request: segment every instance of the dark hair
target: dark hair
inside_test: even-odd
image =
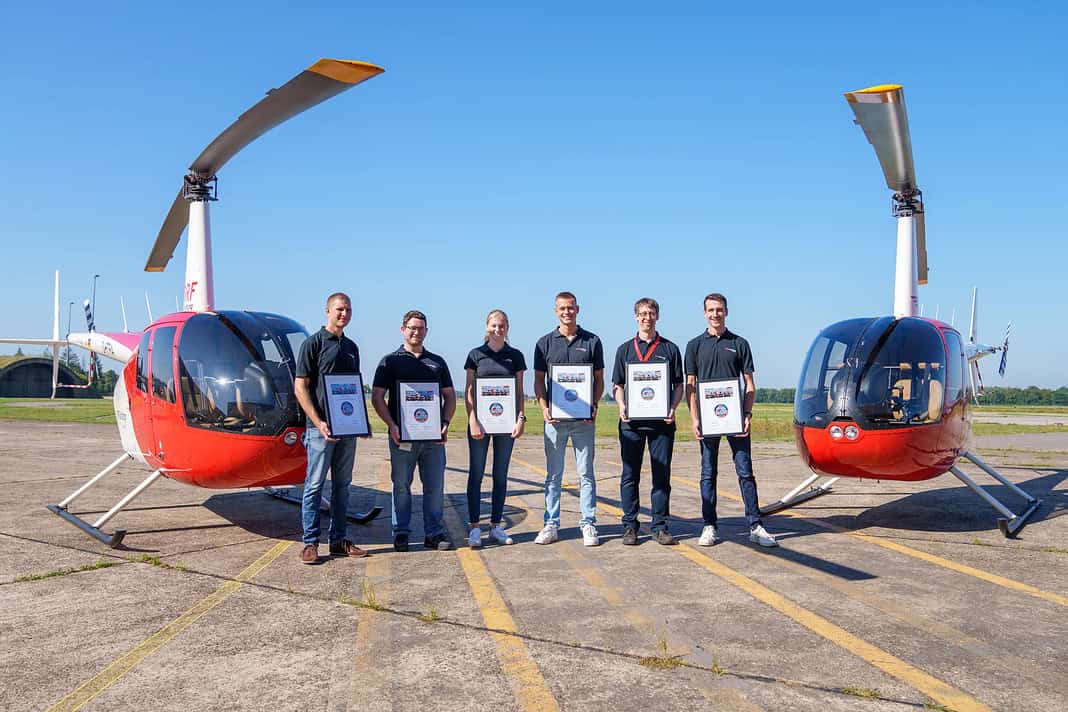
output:
[[[723,294],[719,293],[710,293],[704,297],[702,305],[703,310],[708,301],[718,301],[722,303],[726,311],[728,307],[727,298]]]
[[[327,308],[329,308],[330,303],[336,299],[341,299],[348,303],[351,307],[351,300],[347,294],[343,292],[336,292],[327,297],[326,304]]]
[[[643,297],[634,303],[634,312],[636,315],[642,306],[647,306],[652,308],[659,317],[659,304],[655,299],[647,297]]]
[[[577,298],[572,292],[566,291],[560,291],[554,298],[554,304],[556,300],[565,299],[571,300],[577,303]]]
[[[424,325],[426,325],[428,320],[426,316],[423,312],[416,310],[409,310],[404,314],[401,325],[402,327],[406,326],[408,321],[413,318],[416,318],[424,321]]]

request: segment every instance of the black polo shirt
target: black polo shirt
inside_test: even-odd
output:
[[[612,380],[614,385],[625,387],[626,377],[626,363],[643,363],[635,349],[635,338],[642,357],[647,357],[646,363],[668,363],[669,386],[672,390],[685,381],[679,347],[675,343],[661,336],[655,352],[649,356],[653,341],[645,341],[636,336],[620,345],[616,352]],[[674,428],[674,424],[670,425],[661,421],[644,421],[621,422],[621,427],[631,429],[649,429]]]
[[[296,377],[308,379],[312,397],[319,409],[319,416],[325,417],[327,412],[326,391],[322,376],[329,374],[345,374],[360,373],[360,359],[358,347],[352,340],[342,334],[339,338],[324,327],[308,338],[301,346],[296,368]],[[315,414],[307,414],[310,422]]]
[[[525,358],[519,350],[506,343],[499,351],[495,351],[486,343],[470,351],[464,364],[464,369],[474,370],[476,377],[506,378],[515,376],[517,372],[526,370]]]
[[[418,356],[406,350],[402,346],[395,351],[383,357],[376,369],[373,381],[373,387],[386,389],[389,411],[395,423],[400,421],[399,411],[396,401],[396,387],[399,382],[438,382],[439,389],[452,388],[453,384],[447,364],[441,357],[424,349]],[[439,401],[444,407],[444,397]]]
[[[592,364],[594,371],[604,369],[603,347],[598,336],[578,326],[575,338],[570,341],[560,332],[558,327],[538,340],[534,351],[533,366],[536,371],[548,372],[551,364]]]
[[[696,376],[698,381],[735,379],[742,374],[754,374],[754,366],[750,346],[746,340],[727,329],[718,338],[706,330],[688,342],[685,353],[685,372],[687,376],[692,375]]]

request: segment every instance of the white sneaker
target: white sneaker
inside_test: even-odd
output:
[[[752,530],[749,537],[750,541],[764,547],[774,547],[778,546],[776,539],[764,529],[763,525],[757,525],[751,529]]]
[[[508,545],[514,544],[514,541],[500,525],[495,527],[492,527],[489,533],[490,538],[497,544]]]
[[[717,531],[715,526],[711,525],[705,525],[699,538],[698,545],[703,546],[712,546],[715,542],[719,540]]]
[[[546,524],[535,539],[535,544],[541,544],[543,545],[550,544],[558,540],[558,528],[551,524]]]
[[[481,540],[481,532],[480,527],[473,527],[470,531],[468,539],[469,548],[480,548],[482,543]]]
[[[597,546],[599,545],[599,539],[596,528],[594,524],[586,524],[581,527],[583,538],[583,544],[588,547]]]

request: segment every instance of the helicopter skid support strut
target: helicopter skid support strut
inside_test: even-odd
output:
[[[264,487],[265,492],[272,497],[298,505],[302,505],[303,501],[301,497],[291,493],[291,488],[286,488]],[[366,524],[371,522],[381,514],[383,508],[380,506],[373,506],[369,511],[361,513],[348,513],[346,518],[358,524]],[[330,511],[328,499],[322,498],[320,504],[321,511],[328,512]]]
[[[1022,513],[1016,514],[955,465],[949,471],[986,502],[1004,516],[997,521],[999,529],[1005,538],[1013,536],[1025,523],[1028,518],[1038,509],[1042,501],[1024,491],[975,455],[963,450],[960,455],[970,461],[1000,483],[1008,488],[1026,501],[1027,507]]]
[[[76,490],[57,505],[48,505],[47,509],[85,533],[112,548],[118,548],[126,534],[126,529],[116,529],[113,534],[104,533],[100,528],[164,474],[162,469],[156,470],[118,501],[112,508],[91,524],[68,510],[69,505],[99,481],[116,470],[119,466],[133,458],[128,454],[124,454]]]
[[[831,490],[832,486],[839,478],[835,477],[818,486],[811,486],[821,476],[817,474],[812,474],[792,490],[775,502],[760,508],[760,514],[767,515],[784,510],[827,493]],[[810,489],[805,490],[806,486]]]

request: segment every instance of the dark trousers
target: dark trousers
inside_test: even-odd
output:
[[[726,437],[731,448],[745,510],[746,519],[750,528],[762,523],[759,510],[757,489],[753,472],[751,453],[751,437]],[[717,522],[716,507],[716,490],[718,455],[721,437],[711,437],[701,439],[701,476],[700,485],[702,504],[702,515],[705,524],[715,526]]]
[[[625,528],[638,529],[639,497],[640,474],[646,442],[650,453],[652,483],[651,498],[652,519],[650,527],[653,532],[666,528],[669,515],[670,481],[671,464],[675,434],[675,427],[667,426],[638,430],[627,427],[620,421],[619,427],[622,467],[620,490],[623,513],[622,522]]]
[[[491,514],[490,521],[493,525],[502,523],[504,503],[506,496],[509,465],[515,440],[508,434],[485,435],[479,440],[474,439],[468,432],[469,458],[469,472],[467,484],[467,498],[469,513],[469,522],[476,526],[480,520],[481,490],[490,443],[493,447]]]

